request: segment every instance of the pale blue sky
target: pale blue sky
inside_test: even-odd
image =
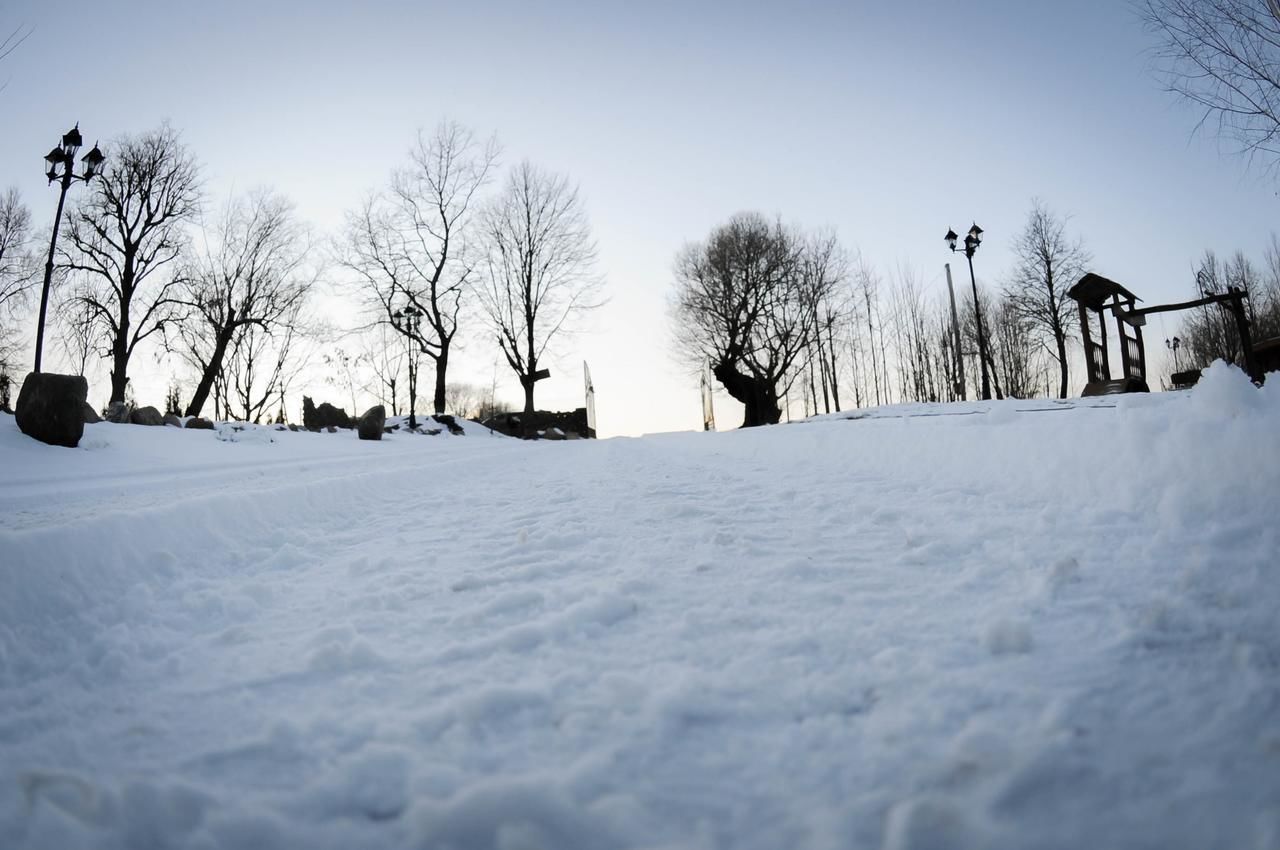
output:
[[[602,431],[611,435],[700,426],[696,386],[666,354],[666,304],[673,253],[736,211],[756,209],[810,226],[828,226],[887,276],[899,263],[913,266],[930,287],[943,287],[944,231],[979,221],[988,235],[976,262],[980,279],[996,286],[1009,267],[1008,240],[1021,228],[1033,195],[1066,215],[1095,256],[1095,270],[1124,283],[1151,302],[1188,296],[1192,265],[1205,248],[1260,255],[1274,225],[1275,181],[1210,138],[1191,135],[1197,114],[1164,93],[1149,71],[1149,37],[1123,1],[942,3],[290,2],[0,2],[0,29],[29,23],[36,31],[1,67],[0,186],[18,185],[40,223],[51,217],[56,192],[43,184],[41,156],[78,119],[89,141],[170,121],[199,155],[213,197],[265,183],[293,197],[302,216],[324,231],[399,164],[417,129],[449,117],[501,138],[507,165],[524,158],[572,174],[588,204],[611,301],[564,350],[563,366],[538,388],[541,405],[580,405],[580,359],[593,367]],[[457,377],[488,382],[493,354],[486,342],[472,341]]]

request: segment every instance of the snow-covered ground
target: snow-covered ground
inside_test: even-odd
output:
[[[1280,848],[1280,381],[1256,391],[1240,373],[1217,365],[1194,391],[1063,404],[1014,402],[884,409],[854,422],[837,417],[750,431],[559,443],[399,435],[368,444],[349,436],[244,431],[234,435],[105,424],[89,426],[77,451],[36,445],[0,416],[0,846],[7,848],[760,848]]]

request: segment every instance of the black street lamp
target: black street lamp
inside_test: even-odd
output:
[[[1179,355],[1179,351],[1182,342],[1179,337],[1175,336],[1170,339],[1166,339],[1166,346],[1171,350],[1173,359],[1173,370],[1175,373],[1180,371]]]
[[[418,342],[420,325],[424,312],[411,303],[404,308],[396,310],[390,317],[394,328],[407,338],[410,348],[408,364],[410,405],[409,430],[417,429],[415,410],[417,375],[416,358],[412,349],[414,344]]]
[[[83,141],[77,125],[63,136],[60,145],[53,148],[44,158],[48,166],[46,173],[50,184],[56,181],[60,183],[60,194],[54,221],[39,310],[33,372],[40,373],[47,307],[54,263],[54,255],[66,194],[72,183],[77,180],[88,182],[100,173],[102,164],[105,159],[96,142],[93,149],[82,157],[83,171],[81,175],[74,174],[75,157]]]
[[[982,387],[982,398],[988,401],[991,397],[987,358],[988,356],[986,335],[983,324],[972,260],[974,254],[981,243],[981,238],[984,231],[975,222],[964,239],[963,252],[967,258],[971,279],[974,302],[976,329],[978,340]],[[952,252],[956,252],[958,236],[950,227],[945,238]]]

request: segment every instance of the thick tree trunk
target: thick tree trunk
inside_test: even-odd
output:
[[[126,253],[124,269],[120,283],[121,296],[118,306],[118,322],[112,348],[111,392],[109,403],[124,402],[126,389],[128,381],[127,370],[130,353],[128,345],[130,328],[130,312],[134,283],[134,260],[132,255]]]
[[[111,379],[111,392],[109,403],[123,402],[125,398],[125,392],[128,380],[127,375],[127,367],[128,357],[127,353],[115,352],[113,356],[113,368],[110,375]]]
[[[435,385],[433,402],[435,415],[445,414],[446,398],[446,378],[448,362],[448,349],[442,346],[442,349],[435,360]]]
[[[781,410],[775,387],[754,377],[741,374],[731,364],[721,363],[714,366],[713,373],[725,388],[729,395],[744,405],[744,416],[743,427],[751,427],[768,424],[775,424],[781,420]]]
[[[205,366],[199,383],[192,398],[185,412],[185,416],[199,416],[203,407],[207,400],[217,376],[220,372],[222,363],[231,338],[234,332],[234,328],[229,326],[219,332],[212,355]]]
[[[126,389],[128,381],[127,372],[129,357],[126,331],[121,331],[113,342],[112,349],[111,395],[108,403],[124,402]]]
[[[530,375],[522,375],[520,378],[524,391],[525,396],[524,413],[531,414],[535,412],[534,401],[534,387],[535,383]]]

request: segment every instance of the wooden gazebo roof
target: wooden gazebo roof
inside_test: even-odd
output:
[[[1078,302],[1091,309],[1100,309],[1107,298],[1113,295],[1117,295],[1123,300],[1131,302],[1142,300],[1117,282],[1093,273],[1088,273],[1066,293]]]

